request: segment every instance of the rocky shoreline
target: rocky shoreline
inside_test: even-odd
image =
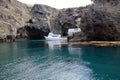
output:
[[[72,46],[76,45],[83,46],[94,46],[107,47],[119,47],[120,45],[120,41],[88,41],[90,42],[85,41],[83,42],[66,42],[58,44],[55,45],[69,46],[72,45]]]
[[[118,46],[120,45],[119,41],[120,41],[120,2],[119,0],[92,0],[93,2],[93,4],[82,7],[71,8],[61,9],[52,8],[52,7],[46,5],[36,4],[33,6],[29,6],[26,4],[24,4],[16,0],[0,0],[0,11],[1,9],[0,16],[0,41],[3,42],[12,42],[23,39],[34,40],[39,40],[44,39],[44,36],[46,36],[51,32],[57,34],[61,34],[63,37],[67,35],[69,39],[68,40],[69,42],[64,44],[70,44],[89,45],[93,45],[98,46],[96,45],[103,46]],[[73,34],[72,36],[68,36],[68,34],[68,29],[72,29],[70,28],[80,28],[81,30],[81,32]]]

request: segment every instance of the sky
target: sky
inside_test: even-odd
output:
[[[32,4],[30,5],[37,4],[42,4],[50,6],[56,8],[60,9],[64,8],[68,8],[75,7],[85,6],[92,3],[91,0],[17,0],[23,3]]]

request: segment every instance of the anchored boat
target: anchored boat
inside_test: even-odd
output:
[[[60,36],[62,35],[58,34],[49,33],[48,36],[45,36],[46,41],[47,40],[67,40],[67,37],[62,37]]]

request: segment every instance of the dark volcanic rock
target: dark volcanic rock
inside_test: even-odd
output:
[[[37,5],[34,5],[31,11],[33,15],[33,17],[35,20],[35,24],[40,24],[39,25],[39,28],[43,26],[42,25],[41,23],[46,23],[47,25],[43,27],[48,27],[46,28],[50,29],[50,32],[57,33],[61,34],[62,36],[66,36],[67,34],[68,29],[71,28],[79,27],[80,25],[80,18],[82,13],[82,9],[84,8],[71,8],[58,10],[54,8],[48,7],[50,6],[41,5],[35,4]],[[36,26],[38,25],[34,25]],[[32,25],[33,27],[33,24]]]
[[[45,5],[35,4],[32,9],[31,11],[32,13],[33,19],[35,20],[34,23],[36,27],[38,24],[38,28],[42,27],[49,28],[51,32],[58,33],[60,33],[60,29],[58,28],[60,28],[58,24],[58,20],[57,17],[59,12],[60,11],[56,9]],[[34,26],[33,23],[32,26]]]
[[[81,24],[82,28],[82,32],[83,32],[85,36],[83,37],[86,37],[85,40],[92,41],[115,41],[120,40],[120,35],[119,37],[120,33],[120,1],[118,0],[94,0],[95,3],[92,5],[91,6],[88,11],[86,11],[85,15],[83,15],[81,23],[83,24]]]
[[[29,7],[29,6],[19,2],[15,0],[0,0],[0,11],[1,9],[0,16],[0,40],[4,40],[8,39],[7,36],[13,36],[17,38],[21,38],[36,39],[43,39],[45,35],[46,35],[50,32],[62,34],[64,36],[68,35],[67,34],[68,29],[71,28],[79,27],[80,25],[80,18],[82,13],[82,9],[84,8],[76,8],[60,9],[62,10],[57,9],[44,5],[36,4],[32,7]],[[7,14],[8,13],[10,14]]]
[[[94,3],[99,4],[104,4],[108,3],[112,5],[114,5],[119,4],[119,0],[92,0]]]
[[[50,31],[48,28],[44,28],[43,26],[43,28],[39,28],[32,26],[25,26],[25,27],[18,29],[19,37],[20,38],[26,39],[24,38],[31,39],[37,39],[35,40],[40,39],[44,39],[44,36],[47,36]]]
[[[60,27],[61,25],[61,32],[63,36],[66,36],[67,34],[67,32],[69,28],[73,28],[80,27],[80,22],[82,13],[82,9],[84,8],[69,8],[67,9],[62,9],[59,14],[58,16],[59,22]]]
[[[6,41],[9,40],[11,41],[12,38],[14,40],[17,34],[17,29],[25,25],[26,24],[26,20],[27,21],[31,18],[30,11],[31,7],[30,7],[27,5],[19,2],[15,0],[0,0],[0,40]]]
[[[28,34],[30,34],[36,36],[35,38],[36,40],[37,35],[38,37],[38,39],[43,39],[44,36],[50,32],[57,33],[57,34],[61,34],[62,36],[66,36],[67,34],[68,29],[71,28],[79,27],[80,25],[80,19],[82,11],[82,8],[73,8],[58,10],[54,8],[48,6],[36,4],[32,7],[31,11],[32,15],[32,19],[29,20],[28,23],[29,26],[26,26],[32,29],[35,29],[31,32],[32,31],[27,30]],[[31,39],[34,39],[34,37],[32,37],[29,35],[27,36]],[[33,31],[37,30],[38,30],[36,34],[34,34]],[[21,29],[24,31],[25,28],[23,27],[24,29]],[[24,34],[23,32],[19,34]],[[43,35],[40,35],[41,34]]]
[[[20,28],[18,31],[18,34],[25,35],[23,34],[27,34],[27,38],[30,39],[44,39],[44,36],[47,36],[49,32],[59,33],[59,31],[60,29],[57,30],[57,27],[59,27],[58,22],[57,24],[58,20],[56,20],[58,12],[58,10],[54,8],[52,8],[48,6],[35,4],[32,8],[31,10],[32,16],[32,20],[31,18],[28,22],[28,25],[23,27],[24,28]],[[24,37],[23,35],[22,37]]]
[[[3,41],[9,40],[13,40],[17,37],[18,38],[37,39],[44,39],[44,36],[48,35],[49,32],[58,33],[63,35],[61,36],[67,36],[67,32],[69,28],[73,28],[80,27],[82,30],[82,32],[74,34],[74,36],[70,37],[71,40],[93,41],[93,40],[98,41],[113,41],[120,40],[120,1],[118,0],[91,0],[94,1],[94,4],[83,7],[73,8],[63,9],[59,10],[45,5],[42,5],[36,4],[32,7],[29,6],[19,2],[16,0],[0,0],[0,40],[5,40]]]

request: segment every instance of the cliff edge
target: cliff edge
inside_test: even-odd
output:
[[[31,17],[30,12],[31,7],[30,7],[25,4],[19,2],[15,0],[0,0],[0,40],[15,39],[15,38],[17,34],[17,29],[24,26],[26,22]]]
[[[49,32],[58,33],[62,35],[63,36],[67,36],[68,30],[68,29],[73,28],[81,28],[81,32],[77,33],[76,33],[71,37],[68,39],[71,41],[119,41],[120,39],[120,1],[118,0],[92,0],[94,3],[85,7],[70,8],[64,9],[56,9],[46,5],[35,4],[34,6],[29,6],[20,2],[19,2],[16,0],[0,0],[0,40],[2,41],[20,39],[44,39],[44,36],[47,36]]]
[[[88,11],[85,12],[85,15],[83,15],[81,21],[82,19],[81,24],[82,31],[83,33],[85,38],[83,39],[86,41],[119,41],[120,39],[120,35],[119,37],[120,33],[120,1],[118,0],[93,0],[94,2],[94,4],[89,7]],[[80,36],[79,37],[80,39]]]

